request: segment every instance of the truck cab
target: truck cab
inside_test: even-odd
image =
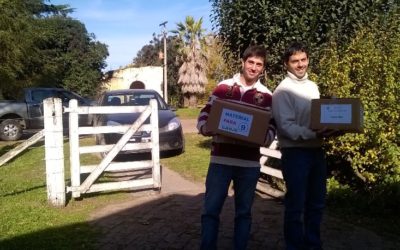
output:
[[[72,99],[76,99],[79,106],[92,106],[92,101],[73,92],[60,88],[25,88],[20,96],[15,100],[6,100],[0,101],[0,139],[2,140],[11,141],[18,140],[22,135],[23,130],[39,129],[43,129],[44,125],[43,108],[43,100],[50,97],[59,98],[62,100],[63,106],[68,106],[69,101]],[[82,116],[79,121],[80,125],[91,125],[92,119],[88,116]],[[68,128],[68,114],[64,112],[63,119],[64,128]]]

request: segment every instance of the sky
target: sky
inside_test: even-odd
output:
[[[50,0],[50,3],[56,5],[67,4],[75,10],[70,16],[85,24],[88,33],[93,33],[98,41],[108,45],[109,56],[106,59],[108,67],[104,70],[113,70],[126,65],[130,64],[140,49],[151,41],[154,33],[161,34],[163,29],[159,25],[167,20],[166,29],[168,31],[175,30],[177,22],[184,22],[187,15],[199,20],[202,16],[203,20],[203,28],[210,32],[212,27],[209,16],[211,12],[211,3],[207,0]]]

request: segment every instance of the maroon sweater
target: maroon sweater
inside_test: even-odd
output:
[[[240,75],[236,74],[233,78],[220,82],[214,90],[207,103],[202,109],[199,115],[197,127],[200,133],[203,133],[202,127],[206,124],[213,102],[216,98],[234,100],[243,102],[262,107],[271,107],[272,101],[272,96],[270,91],[258,81],[252,87],[245,90],[245,88],[240,82]],[[260,157],[259,147],[258,145],[220,135],[214,135],[212,139],[211,157],[210,161],[214,163],[244,167],[260,167],[259,161]],[[272,142],[275,137],[276,130],[275,129],[274,121],[272,120],[269,126],[265,128],[268,132],[265,146],[268,146]]]

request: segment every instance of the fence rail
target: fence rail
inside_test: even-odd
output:
[[[260,160],[261,169],[260,170],[262,174],[274,177],[283,180],[283,177],[281,169],[269,165],[270,159],[274,159],[279,162],[281,158],[281,153],[278,146],[278,141],[275,139],[269,147],[261,147],[260,150],[261,155]],[[262,181],[262,177],[257,185],[257,190],[268,194],[275,197],[281,197],[285,194],[281,191],[271,187],[267,182]]]

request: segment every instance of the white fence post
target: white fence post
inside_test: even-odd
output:
[[[150,101],[150,105],[152,110],[150,118],[150,123],[152,127],[151,131],[151,138],[153,146],[151,150],[153,164],[153,168],[152,175],[154,183],[154,188],[161,188],[161,179],[160,162],[159,141],[158,115],[158,110],[157,101],[153,99],[151,100]]]
[[[63,140],[62,106],[61,98],[48,98],[43,101],[44,111],[45,145],[46,175],[48,201],[55,206],[65,206],[66,202],[66,193],[64,175],[64,163]]]
[[[78,107],[78,103],[76,99],[71,99],[69,102],[69,132],[70,154],[70,164],[71,186],[73,188],[77,188],[73,190],[75,190],[79,187],[81,183],[80,172],[80,164],[79,141],[79,120]],[[80,197],[80,191],[72,191],[72,197],[76,198]]]

